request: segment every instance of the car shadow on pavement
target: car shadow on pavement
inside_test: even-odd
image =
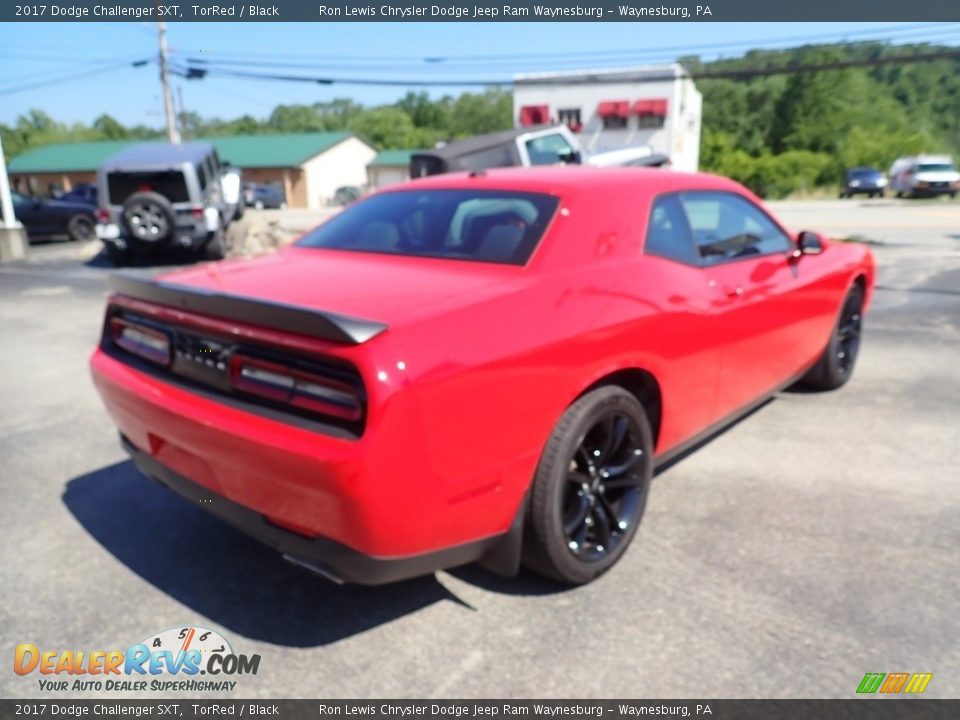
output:
[[[448,600],[467,606],[432,576],[379,587],[338,586],[284,562],[278,553],[250,538],[142,475],[128,460],[68,481],[62,500],[70,512],[101,546],[136,574],[193,611],[242,636],[284,646],[311,647],[332,643],[394,620],[437,602]]]
[[[129,268],[175,268],[188,265],[193,265],[199,262],[195,252],[183,249],[174,249],[165,253],[150,255],[137,255],[130,257],[124,265],[120,266],[115,265],[108,257],[104,249],[99,252],[84,263],[87,267],[111,271]]]

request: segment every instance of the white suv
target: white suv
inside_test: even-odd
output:
[[[948,194],[954,199],[960,187],[960,176],[950,156],[918,156],[900,158],[895,161],[889,170],[889,187],[896,193],[897,197],[912,197]]]

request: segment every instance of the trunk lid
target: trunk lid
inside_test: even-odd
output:
[[[478,300],[504,283],[516,281],[523,268],[498,264],[313,248],[288,247],[272,255],[214,263],[162,275],[156,280],[199,290],[288,305],[360,319],[370,320],[392,326],[417,318],[427,313],[448,310],[455,305]]]

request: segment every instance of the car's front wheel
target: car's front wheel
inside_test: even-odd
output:
[[[537,469],[531,492],[524,545],[524,561],[531,569],[565,583],[582,585],[602,574],[620,559],[635,535],[643,514],[653,469],[653,442],[650,424],[642,406],[632,394],[618,386],[605,386],[586,394],[567,409],[551,435]]]
[[[863,289],[855,284],[847,294],[826,348],[817,362],[802,380],[806,384],[820,389],[829,390],[838,388],[846,383],[852,374],[859,351],[862,328],[862,313],[864,297]]]

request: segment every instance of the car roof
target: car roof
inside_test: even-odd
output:
[[[724,177],[702,173],[687,173],[654,168],[636,167],[596,167],[581,165],[551,165],[553,166],[500,168],[481,171],[434,175],[386,188],[380,192],[396,192],[426,189],[464,189],[469,188],[543,193],[562,196],[599,193],[614,189],[621,190],[626,186],[653,193],[685,190],[723,190],[744,193],[744,188],[734,181]]]
[[[467,155],[507,143],[511,143],[518,137],[528,133],[560,127],[559,125],[548,125],[543,125],[515,128],[478,135],[464,139],[452,141],[440,147],[427,150],[417,151],[414,155],[434,156],[446,159],[454,158]]]
[[[146,142],[127,147],[109,158],[101,166],[102,170],[122,170],[128,167],[153,167],[164,166],[171,167],[185,163],[200,163],[215,150],[211,143],[201,142],[190,142],[178,144],[153,142]]]

